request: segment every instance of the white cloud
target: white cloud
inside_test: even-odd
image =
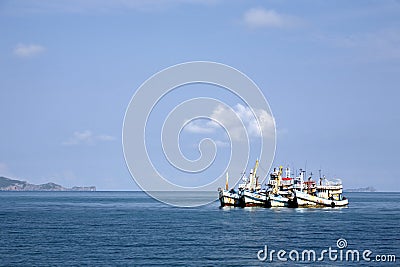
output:
[[[187,123],[183,130],[194,133],[210,133],[214,132],[215,128],[214,125],[209,122],[206,123],[206,124],[198,122],[199,121],[192,121],[188,123]]]
[[[95,137],[97,140],[102,141],[111,141],[115,140],[115,137],[108,135],[99,135]]]
[[[292,16],[284,15],[279,13],[274,10],[269,10],[262,8],[251,8],[245,12],[243,16],[243,20],[244,24],[250,27],[255,28],[281,28],[294,26],[299,24],[300,20]]]
[[[23,44],[19,43],[21,44],[16,45],[13,51],[16,56],[23,58],[31,57],[39,54],[45,51],[46,50],[43,46],[35,44]]]
[[[97,135],[93,134],[90,130],[86,130],[81,132],[78,131],[74,132],[72,137],[66,141],[61,144],[66,145],[77,145],[81,144],[92,145],[98,142],[112,141],[115,140],[115,137],[107,135],[101,134],[103,135]]]
[[[243,135],[243,125],[245,128],[249,137],[250,138],[261,137],[262,132],[272,135],[269,131],[274,128],[273,127],[274,124],[273,119],[266,110],[260,109],[255,109],[253,115],[253,111],[248,107],[241,104],[236,104],[233,109],[244,125],[236,123],[236,120],[232,120],[230,117],[230,113],[228,109],[221,105],[216,108],[211,116],[215,120],[221,122],[224,126],[228,126],[229,129],[231,129],[230,134],[232,138],[237,140],[241,140],[246,137]]]
[[[195,133],[214,133],[220,126],[216,121],[228,129],[230,137],[234,140],[246,140],[246,138],[244,130],[247,131],[248,138],[260,138],[263,132],[268,135],[263,137],[271,137],[274,133],[274,121],[271,115],[266,110],[260,109],[254,109],[253,111],[248,107],[241,104],[238,104],[233,107],[234,111],[243,123],[238,123],[238,120],[232,119],[231,115],[231,111],[229,108],[222,105],[218,105],[209,116],[211,120],[207,122],[197,121],[193,121],[187,124],[184,130]],[[226,146],[226,144],[219,143],[222,146]],[[244,125],[245,129],[243,129]]]

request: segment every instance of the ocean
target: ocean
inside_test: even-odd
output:
[[[351,204],[346,208],[324,208],[298,209],[278,208],[274,209],[254,208],[219,208],[219,202],[196,208],[182,208],[172,207],[154,200],[142,192],[0,192],[0,266],[155,266],[307,266],[311,265],[326,266],[399,266],[400,250],[400,193],[345,193]],[[359,253],[359,262],[346,260],[344,256],[350,249],[349,258],[356,249]],[[372,252],[364,260],[361,255],[368,250]],[[321,259],[322,250],[332,251],[329,259],[327,251]],[[396,262],[388,262],[392,255],[396,255]],[[317,259],[313,260],[310,250],[315,251]],[[277,256],[278,250],[283,250],[280,256],[279,260]],[[269,257],[272,250],[277,251]]]

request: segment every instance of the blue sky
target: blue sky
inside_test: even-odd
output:
[[[371,185],[382,191],[400,191],[399,174],[396,169],[400,161],[399,148],[400,49],[400,1],[221,1],[217,0],[169,1],[42,1],[29,0],[25,1],[1,1],[0,6],[0,122],[0,175],[22,179],[34,183],[52,181],[66,186],[83,185],[96,185],[99,190],[137,190],[125,165],[121,142],[122,124],[125,110],[136,89],[153,74],[171,65],[194,60],[206,60],[224,63],[242,71],[257,83],[269,102],[277,125],[276,163],[301,168],[307,163],[307,168],[315,172],[322,167],[326,175],[342,177],[345,187],[351,188]]]

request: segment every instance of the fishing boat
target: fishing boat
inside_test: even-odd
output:
[[[222,207],[227,206],[240,207],[244,207],[245,205],[244,199],[243,192],[236,192],[236,191],[232,189],[228,191],[229,190],[226,190],[219,188],[219,194],[220,206]]]
[[[316,203],[308,201],[309,200],[304,199],[300,199],[297,197],[297,193],[300,192],[305,192],[308,194],[313,194],[316,192],[316,188],[315,183],[313,180],[309,179],[308,181],[304,181],[305,174],[304,170],[300,169],[299,175],[294,178],[293,181],[292,189],[295,196],[296,206],[299,207],[307,207],[316,206]]]
[[[279,175],[283,172],[280,166],[279,172],[275,173],[275,179],[279,185],[279,189],[276,193],[276,189],[271,191],[270,198],[272,207],[277,206],[300,207],[339,207],[348,205],[348,199],[342,195],[342,190],[343,188],[341,179],[327,180],[325,177],[321,178],[321,172],[320,175],[320,180],[318,186],[312,178],[312,173],[308,180],[304,182],[305,171],[300,168],[300,174],[294,178],[291,177],[291,173],[289,168],[286,168],[286,173],[285,177],[279,179]],[[288,200],[286,205],[286,199]]]
[[[259,178],[257,175],[257,171],[259,166],[259,162],[257,158],[254,168],[250,170],[249,178],[247,179],[244,174],[242,178],[243,183],[239,184],[238,189],[243,192],[245,204],[246,207],[269,207],[270,205],[268,198],[268,195],[266,191],[261,189],[261,185],[259,182]]]
[[[263,190],[261,189],[261,185],[258,180],[257,171],[260,162],[256,159],[255,167],[249,171],[251,172],[247,178],[244,172],[241,179],[242,183],[238,184],[238,190],[233,189],[233,188],[229,190],[228,181],[229,177],[227,172],[226,176],[226,180],[225,189],[219,188],[219,198],[221,207],[227,206],[242,207],[268,207],[270,206],[267,193],[265,189]]]
[[[218,187],[219,194],[220,206],[222,207],[227,206],[240,207],[244,207],[245,205],[245,200],[244,195],[242,190],[235,191],[233,188],[229,190],[228,180],[229,178],[228,171],[226,174],[226,180],[225,189],[219,188]]]
[[[327,180],[325,177],[321,178],[318,185],[310,177],[308,181],[304,182],[305,187],[301,191],[297,190],[294,191],[298,202],[299,206],[312,206],[335,207],[342,207],[348,205],[348,199],[342,195],[343,188],[341,179]]]
[[[271,174],[267,185],[268,189],[267,190],[271,208],[272,207],[297,207],[297,203],[296,200],[295,195],[292,189],[293,183],[293,178],[290,177],[290,169],[286,167],[285,177],[282,177],[283,169],[281,165],[278,171],[275,167]]]

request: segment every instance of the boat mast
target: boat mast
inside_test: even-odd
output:
[[[279,169],[278,173],[278,177],[276,181],[274,189],[274,193],[276,194],[278,193],[280,184],[283,171],[283,166],[280,166]]]
[[[258,183],[256,174],[258,169],[259,164],[259,160],[257,158],[254,169],[253,174],[254,180],[253,178],[254,185],[253,183],[252,187],[253,191],[257,186],[257,182]]]
[[[291,176],[291,172],[289,167],[287,167],[285,171],[285,174],[287,178],[290,178]]]
[[[228,190],[229,190],[228,181],[228,172],[226,172],[226,182],[225,189]]]
[[[300,169],[300,176],[301,182],[301,186],[300,189],[301,187],[300,191],[303,191],[304,182],[305,172],[304,170]]]

